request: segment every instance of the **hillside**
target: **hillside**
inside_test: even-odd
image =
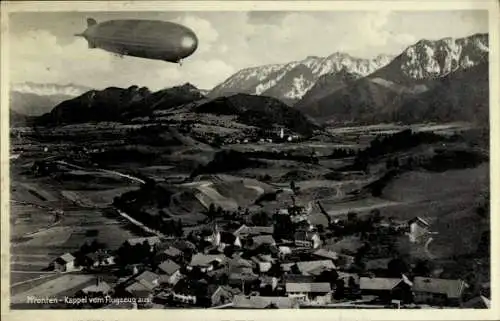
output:
[[[282,102],[274,98],[269,97],[244,94],[237,94],[227,97],[220,97],[194,107],[193,111],[197,113],[203,113],[219,115],[233,115],[237,116],[237,121],[244,124],[266,129],[271,129],[275,126],[283,126],[297,133],[304,135],[311,135],[315,129],[319,128],[314,122],[309,119],[299,111],[291,108]]]
[[[466,70],[457,71],[445,77],[437,83],[433,89],[421,94],[417,97],[406,102],[399,108],[397,119],[403,119],[407,122],[414,122],[423,119],[431,121],[442,122],[451,119],[455,119],[475,121],[484,125],[488,125],[489,121],[489,102],[488,63],[482,63]]]
[[[318,79],[314,85],[302,98],[294,107],[299,109],[303,106],[308,106],[310,109],[315,107],[311,105],[316,101],[318,101],[324,97],[330,94],[351,84],[355,81],[362,77],[358,74],[349,72],[346,68],[344,68],[337,73],[327,74],[322,76]]]
[[[126,88],[110,87],[100,91],[95,90],[89,91],[73,99],[67,100],[54,107],[50,112],[38,118],[38,123],[45,124],[82,123],[92,121],[117,121],[139,116],[148,116],[153,110],[168,109],[183,104],[198,100],[204,97],[195,87],[189,84],[170,88],[151,93],[148,88],[133,86]]]
[[[294,61],[282,64],[260,66],[244,69],[233,75],[217,86],[209,93],[209,97],[217,97],[239,93],[251,94],[269,96],[279,99],[289,104],[293,104],[305,95],[307,91],[313,87],[320,77],[330,74],[335,74],[344,69],[351,73],[363,76],[367,75],[384,66],[390,62],[393,57],[381,55],[372,60],[366,59],[356,58],[344,53],[335,53],[327,57],[321,57],[311,56],[299,61]]]
[[[370,74],[336,90],[332,90],[331,86],[325,86],[324,90],[315,93],[316,99],[308,97],[296,105],[298,109],[311,116],[323,121],[338,122],[363,122],[370,123],[392,121],[412,122],[426,120],[425,113],[416,112],[410,113],[408,109],[411,102],[420,101],[420,106],[428,106],[428,99],[433,100],[433,106],[449,106],[454,103],[449,100],[458,95],[463,95],[469,97],[467,102],[484,99],[478,96],[484,95],[484,90],[477,90],[477,83],[487,87],[489,82],[483,80],[480,72],[473,72],[467,77],[456,75],[481,64],[487,65],[488,57],[488,36],[484,34],[477,34],[469,37],[457,39],[447,38],[435,41],[422,40],[409,47],[389,64]],[[467,120],[466,114],[471,112],[455,113],[449,113],[438,110],[437,113],[441,115],[440,121]],[[438,105],[436,92],[443,90],[443,86],[451,86]],[[475,110],[471,103],[462,103],[460,107]],[[476,84],[475,86],[468,86],[463,82]]]

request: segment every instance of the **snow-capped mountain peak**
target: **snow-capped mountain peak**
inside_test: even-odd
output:
[[[277,98],[287,102],[296,101],[303,97],[306,93],[316,82],[322,76],[328,74],[334,74],[345,68],[350,73],[365,76],[389,63],[393,57],[381,55],[373,59],[366,59],[353,57],[345,53],[336,52],[327,57],[309,56],[302,60],[279,64],[267,65],[249,68],[241,70],[213,89],[209,95],[213,97],[220,96],[237,92],[244,93],[269,96]]]
[[[428,40],[421,40],[406,49],[400,57],[401,61],[401,70],[407,76],[414,79],[421,79],[441,77],[457,70],[469,68],[483,62],[488,56],[488,36],[485,34],[476,34],[469,37],[461,38],[453,38],[449,37],[434,41]]]

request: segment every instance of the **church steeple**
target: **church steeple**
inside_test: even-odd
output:
[[[212,230],[212,238],[211,236],[213,246],[219,246],[221,237],[219,228],[216,220],[213,221]]]

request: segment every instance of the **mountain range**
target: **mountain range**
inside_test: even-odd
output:
[[[327,57],[322,57],[310,56],[302,60],[289,62],[282,64],[277,64],[261,66],[244,69],[236,73],[214,88],[208,95],[210,97],[216,97],[238,93],[242,93],[268,96],[277,98],[289,104],[294,104],[308,92],[321,77],[331,74],[335,74],[342,70],[344,70],[360,77],[367,75],[373,72],[389,63],[393,57],[386,55],[380,55],[373,59],[368,59],[356,58],[344,53],[335,53]]]
[[[145,87],[132,86],[128,88],[109,87],[103,90],[92,90],[72,99],[64,101],[56,106],[48,113],[36,118],[35,125],[52,125],[73,124],[98,121],[114,121],[133,122],[137,119],[144,119],[143,122],[156,121],[158,117],[166,119],[170,116],[181,115],[180,123],[195,114],[202,115],[211,115],[217,118],[228,116],[232,119],[225,127],[231,127],[234,122],[264,129],[271,129],[275,125],[280,125],[297,133],[308,135],[312,134],[314,130],[320,127],[299,111],[291,108],[279,100],[271,97],[242,94],[237,94],[208,100],[196,87],[189,83],[186,84],[153,92]]]
[[[204,112],[219,114],[235,114],[242,122],[261,127],[260,121],[277,121],[303,131],[294,120],[325,123],[365,123],[398,122],[410,123],[428,121],[445,122],[463,120],[487,124],[489,112],[488,49],[488,34],[475,34],[464,38],[447,38],[436,40],[421,40],[405,49],[402,53],[393,57],[380,55],[373,59],[360,59],[341,53],[335,53],[327,57],[308,57],[304,60],[272,65],[258,66],[241,70],[208,92],[187,84],[154,92],[144,87],[132,86],[128,88],[109,87],[103,90],[89,90],[85,87],[70,85],[66,86],[30,84],[24,84],[12,88],[12,111],[19,114],[34,115],[49,111],[39,118],[39,123],[52,124],[112,120],[129,120],[135,117],[148,117],[159,110],[168,110],[193,103],[204,108]],[[270,107],[276,108],[278,115],[272,115]],[[200,109],[192,109],[191,112],[199,113]],[[289,111],[282,109],[288,104]]]
[[[328,75],[325,81],[328,85],[317,84],[320,88],[314,88],[294,106],[305,113],[321,121],[338,122],[361,122],[370,123],[399,121],[403,122],[473,120],[483,121],[488,118],[488,91],[489,87],[488,76],[488,34],[476,34],[469,37],[456,39],[447,38],[434,41],[422,40],[409,47],[385,66],[364,77],[358,77],[345,71],[335,75]],[[337,83],[336,87],[330,84]]]
[[[14,84],[10,87],[10,110],[21,115],[32,116],[39,116],[50,111],[53,107],[62,102],[82,94],[92,89],[91,88],[73,84],[63,85],[48,83],[44,84],[40,83],[27,82]]]

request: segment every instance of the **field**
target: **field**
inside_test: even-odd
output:
[[[77,250],[86,242],[91,243],[94,239],[106,244],[111,248],[116,248],[128,239],[145,233],[118,215],[111,214],[107,210],[116,196],[137,188],[132,181],[117,177],[112,177],[108,174],[79,171],[73,180],[57,180],[46,177],[37,177],[27,172],[25,163],[14,163],[12,167],[11,208],[10,218],[11,224],[11,262],[10,267],[12,292],[16,293],[29,286],[38,285],[33,290],[40,295],[67,290],[88,279],[88,276],[74,276],[74,280],[68,275],[45,284],[54,277],[54,273],[46,270],[50,263],[60,255]],[[107,184],[101,184],[99,189],[93,190],[87,185],[85,190],[78,190],[81,184],[81,177],[91,175],[96,179],[108,178]],[[26,296],[27,292],[15,298],[16,302]],[[112,183],[111,188],[102,190],[102,186]],[[56,211],[62,211],[63,215],[56,216]]]
[[[57,143],[14,142],[15,148],[24,150],[18,158],[11,160],[12,185],[11,190],[11,281],[14,304],[22,304],[27,295],[60,295],[73,292],[93,281],[89,276],[76,274],[58,275],[44,269],[56,258],[66,252],[71,252],[94,240],[105,243],[109,249],[115,249],[129,238],[147,235],[151,227],[138,213],[153,217],[163,215],[182,222],[185,232],[197,229],[207,222],[207,210],[213,205],[229,212],[248,213],[247,222],[254,213],[264,212],[270,217],[279,209],[286,208],[294,203],[313,206],[308,220],[313,224],[329,228],[327,218],[318,207],[318,201],[331,219],[346,219],[348,213],[357,213],[361,219],[377,208],[384,218],[402,223],[416,216],[424,217],[431,222],[432,239],[424,244],[409,244],[405,237],[398,241],[399,252],[414,258],[453,261],[453,257],[474,253],[482,233],[489,230],[489,221],[477,217],[476,208],[481,192],[489,188],[489,162],[463,168],[451,168],[438,172],[418,166],[402,170],[383,184],[379,194],[370,193],[369,185],[380,181],[388,170],[387,163],[391,158],[430,158],[437,148],[474,150],[467,142],[429,143],[371,158],[367,171],[348,168],[356,162],[355,153],[367,147],[376,135],[396,132],[406,127],[391,125],[329,129],[323,140],[311,140],[300,143],[245,143],[227,144],[217,148],[195,139],[196,135],[216,135],[218,131],[214,124],[197,125],[193,138],[171,132],[176,144],[156,146],[126,142],[127,127],[113,124],[115,132],[103,125],[93,132],[91,127],[81,126],[59,127],[51,136],[71,133],[69,141]],[[357,235],[341,238],[324,239],[325,248],[340,252],[355,252],[364,244]],[[34,162],[62,155],[67,168],[47,175],[36,175],[30,170]],[[106,157],[101,151],[82,155],[68,152],[74,140],[92,134],[98,149],[113,149]],[[460,124],[426,124],[412,127],[414,130],[462,135],[467,126]],[[116,201],[128,197],[135,214],[122,209],[132,220],[115,212]],[[224,131],[224,136],[243,135],[250,128],[237,126]],[[235,161],[224,162],[222,151],[240,153]],[[339,149],[353,152],[346,157],[332,157],[332,151]],[[206,165],[221,157],[222,161],[211,169]],[[49,146],[49,152],[43,152],[42,146]],[[292,181],[297,188],[295,192],[291,189]],[[62,209],[63,215],[55,214]]]
[[[65,295],[70,296],[73,295],[66,292],[70,289],[72,294],[83,288],[95,282],[95,277],[91,275],[67,274],[45,282],[26,291],[11,296],[11,304],[16,305],[30,303],[26,300],[31,296],[39,298],[43,298],[47,297],[56,298],[62,301]]]

